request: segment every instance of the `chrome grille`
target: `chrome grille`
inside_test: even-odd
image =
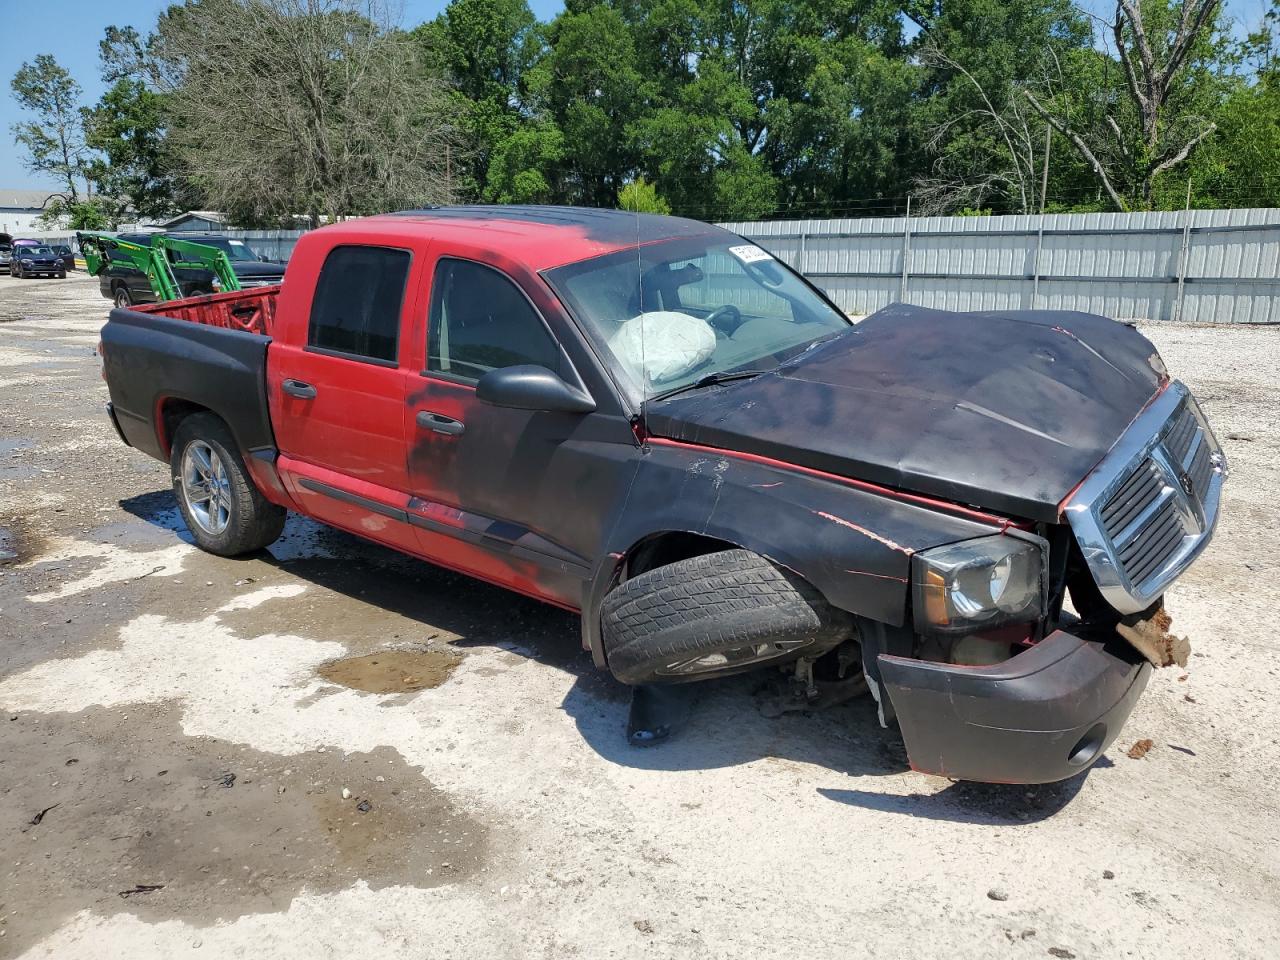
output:
[[[1102,592],[1117,609],[1127,613],[1142,610],[1158,597],[1200,552],[1212,536],[1226,466],[1219,447],[1195,401],[1183,385],[1175,382],[1141,415],[1071,499],[1065,510],[1091,571]]]
[[[1187,532],[1169,495],[1161,498],[1155,510],[1132,534],[1125,542],[1115,541],[1120,562],[1132,583],[1142,584],[1170,558]]]

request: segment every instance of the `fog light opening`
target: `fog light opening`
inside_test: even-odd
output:
[[[1068,763],[1073,766],[1083,767],[1094,761],[1101,751],[1106,735],[1106,725],[1100,722],[1091,727],[1071,750],[1068,756]]]

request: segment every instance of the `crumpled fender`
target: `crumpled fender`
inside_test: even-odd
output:
[[[599,631],[599,607],[630,552],[645,539],[660,533],[687,532],[715,538],[758,553],[799,574],[821,591],[833,605],[873,620],[900,626],[907,615],[910,558],[914,552],[938,545],[1000,532],[1010,524],[1003,518],[936,501],[736,453],[670,441],[650,440],[643,450],[635,477],[582,598],[584,646],[592,651],[598,666],[606,666]]]

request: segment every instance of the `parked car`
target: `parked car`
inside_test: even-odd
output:
[[[53,251],[59,258],[67,271],[74,271],[75,267],[75,255],[70,246],[66,244],[51,244],[50,246]]]
[[[283,278],[284,264],[260,256],[244,241],[217,235],[184,233],[167,234],[181,239],[216,247],[226,253],[242,286],[248,288],[279,284]],[[115,255],[110,257],[110,265],[99,274],[101,294],[120,307],[155,302],[157,298],[146,275],[125,258]],[[218,292],[217,278],[213,272],[195,263],[185,262],[179,253],[173,261],[173,273],[185,298]],[[121,234],[120,239],[149,247],[153,234]]]
[[[25,244],[14,248],[9,272],[15,277],[66,277],[66,269],[60,257],[48,246],[34,246]]]
[[[0,271],[9,272],[11,268],[12,254],[12,247],[7,244],[0,244]]]
[[[1137,330],[1095,315],[1040,311],[950,313],[897,303],[853,325],[823,294],[766,251],[724,230],[690,220],[575,208],[457,207],[374,217],[313,230],[300,238],[283,286],[111,312],[100,343],[113,423],[123,441],[169,464],[181,513],[199,547],[222,556],[250,553],[275,541],[289,509],[432,562],[580,613],[584,647],[620,680],[636,686],[632,742],[658,740],[672,715],[646,713],[673,684],[783,664],[807,691],[864,677],[886,725],[896,718],[913,768],[960,779],[1031,783],[1065,778],[1091,765],[1119,733],[1153,667],[1122,630],[1160,628],[1162,594],[1208,543],[1215,525],[1227,465],[1198,404]]]

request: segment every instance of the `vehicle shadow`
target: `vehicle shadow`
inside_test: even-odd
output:
[[[718,769],[761,762],[816,767],[854,778],[903,777],[899,782],[877,781],[878,789],[820,787],[817,792],[832,801],[884,813],[973,824],[1016,825],[1046,819],[1061,810],[1079,791],[1088,772],[1058,784],[1036,786],[951,783],[937,791],[943,780],[911,774],[900,735],[879,725],[874,701],[868,696],[818,712],[792,712],[772,716],[780,673],[761,672],[695,684],[689,723],[668,741],[652,748],[633,748],[625,736],[631,689],[596,668],[580,645],[579,618],[559,609],[415,559],[292,513],[280,541],[249,559],[271,565],[325,589],[455,636],[450,645],[459,648],[490,647],[505,650],[565,672],[574,679],[560,706],[574,722],[585,743],[607,762],[635,769],[676,772]],[[170,489],[119,501],[126,513],[190,541]]]

